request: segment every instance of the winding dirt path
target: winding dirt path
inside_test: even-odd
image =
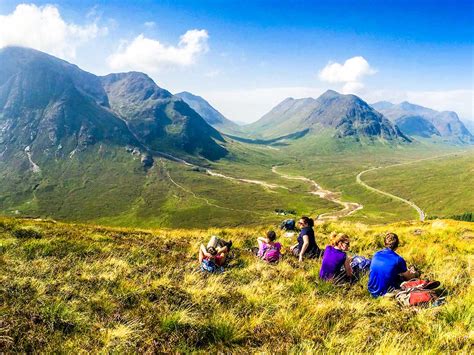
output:
[[[167,176],[171,183],[180,189],[191,195],[196,199],[200,200],[204,202],[209,206],[221,209],[238,212],[243,212],[250,213],[258,215],[267,215],[262,213],[261,213],[250,210],[240,209],[236,209],[228,207],[221,206],[213,203],[211,202],[206,198],[197,195],[196,193],[180,184],[175,181],[171,176],[162,158],[160,158],[160,162],[162,166],[165,171]],[[186,166],[187,165],[193,166],[193,165],[186,162]]]
[[[153,152],[160,157],[160,161],[170,181],[177,187],[190,194],[195,198],[203,201],[208,205],[213,207],[232,211],[253,213],[259,215],[267,215],[249,210],[235,209],[214,204],[207,199],[197,195],[192,191],[176,182],[171,176],[162,158],[166,158],[173,161],[192,167],[203,169],[208,175],[238,182],[258,185],[271,190],[279,188],[289,190],[289,188],[283,185],[268,183],[264,181],[238,178],[232,177],[219,173],[215,172],[210,169],[201,167],[190,163],[184,160],[162,152]],[[363,205],[355,202],[350,202],[342,201],[337,193],[324,189],[313,180],[302,176],[292,176],[281,173],[277,171],[277,166],[272,166],[272,172],[288,180],[294,180],[303,181],[310,184],[313,188],[309,193],[342,206],[343,208],[338,211],[324,213],[318,216],[316,220],[336,220],[340,218],[348,216],[363,208]]]
[[[407,162],[394,164],[389,165],[385,166],[371,168],[360,172],[356,177],[356,182],[362,186],[369,190],[392,198],[400,201],[408,205],[417,211],[419,215],[419,220],[424,221],[426,216],[424,211],[418,206],[413,202],[403,198],[373,187],[369,185],[362,180],[362,176],[366,173],[372,171],[393,167],[407,165],[412,164],[423,161],[429,160],[433,160],[453,155],[463,154],[465,151],[450,153],[428,158],[419,159]]]
[[[368,185],[364,182],[361,179],[362,175],[370,171],[373,171],[379,169],[386,168],[384,167],[375,167],[377,168],[373,168],[365,170],[359,173],[356,178],[357,183],[361,185],[367,189],[374,192],[387,196],[400,201],[408,205],[417,211],[418,212],[420,221],[424,221],[425,219],[425,214],[423,210],[418,206],[414,203],[408,200],[403,198],[384,191],[380,190]]]
[[[312,186],[312,190],[309,193],[316,195],[323,199],[333,202],[342,206],[343,208],[341,210],[322,214],[317,217],[317,220],[336,220],[339,218],[348,216],[363,208],[363,205],[353,202],[346,202],[341,200],[338,193],[337,193],[324,189],[318,184],[314,180],[301,176],[296,176],[288,175],[281,173],[277,171],[277,166],[272,166],[272,172],[286,179],[291,180],[296,180],[303,181],[308,183]]]

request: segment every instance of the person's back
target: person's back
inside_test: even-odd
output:
[[[258,257],[268,262],[277,262],[281,255],[280,250],[281,252],[281,243],[275,242],[276,238],[276,233],[273,231],[268,231],[266,237],[260,237],[257,239],[259,246],[257,254]]]
[[[319,277],[324,280],[328,280],[332,279],[337,276],[343,272],[341,270],[346,260],[346,254],[344,251],[336,249],[336,248],[330,245],[326,247],[323,256]]]
[[[407,268],[405,260],[396,253],[395,250],[398,246],[398,236],[390,232],[385,238],[385,244],[386,248],[376,253],[371,261],[368,286],[369,291],[373,297],[381,296],[394,289],[398,289],[402,280],[402,274],[407,273]]]
[[[263,252],[261,258],[266,261],[270,262],[274,262],[279,260],[280,257],[281,245],[279,242],[269,242],[271,243],[266,243],[263,247]]]

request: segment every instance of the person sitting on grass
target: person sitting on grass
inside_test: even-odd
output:
[[[267,232],[266,237],[261,237],[257,238],[258,245],[258,249],[257,256],[261,259],[268,262],[278,262],[281,255],[280,250],[281,252],[281,245],[279,242],[275,242],[277,237],[276,233],[272,230]]]
[[[322,261],[322,264],[319,275],[320,279],[328,281],[333,279],[336,283],[349,282],[353,281],[353,274],[351,264],[351,258],[346,256],[346,252],[349,250],[350,242],[349,238],[346,234],[333,232],[331,235],[330,245],[325,248]]]
[[[223,266],[225,261],[225,255],[217,252],[215,248],[211,246],[207,248],[201,245],[199,252],[199,258],[200,268],[202,271],[213,272],[223,272],[224,270]]]
[[[215,236],[212,236],[208,243],[206,247],[202,244],[201,244],[199,252],[199,262],[201,266],[201,269],[212,272],[219,268],[222,269],[226,261],[226,256],[229,252],[232,245],[232,241],[227,242]]]
[[[385,249],[376,252],[371,262],[368,285],[368,290],[373,297],[377,297],[382,296],[389,292],[399,289],[402,282],[420,276],[412,267],[409,271],[407,268],[405,260],[395,252],[399,245],[399,237],[394,233],[387,233],[384,238]]]
[[[297,239],[298,243],[289,248],[291,252],[292,252],[294,256],[298,257],[299,261],[302,262],[304,257],[309,258],[317,258],[321,255],[321,251],[316,243],[315,235],[313,229],[314,223],[313,219],[306,216],[303,216],[299,219],[298,224],[301,229],[301,231]]]

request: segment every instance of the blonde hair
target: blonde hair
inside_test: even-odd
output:
[[[349,236],[343,233],[332,232],[330,235],[330,243],[332,246],[336,246],[341,242],[349,242]]]

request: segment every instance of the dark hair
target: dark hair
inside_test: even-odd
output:
[[[275,241],[277,237],[275,232],[272,230],[271,230],[267,232],[266,237],[267,237],[269,241]]]
[[[313,219],[306,216],[303,216],[299,219],[302,219],[305,223],[306,224],[311,227],[315,226],[314,225],[314,221]]]
[[[384,243],[385,247],[390,248],[388,249],[394,250],[398,248],[399,244],[399,239],[397,235],[394,233],[390,232],[386,234],[384,238]]]
[[[215,256],[217,254],[217,250],[213,247],[211,246],[207,248],[208,253],[212,255],[213,256]]]

